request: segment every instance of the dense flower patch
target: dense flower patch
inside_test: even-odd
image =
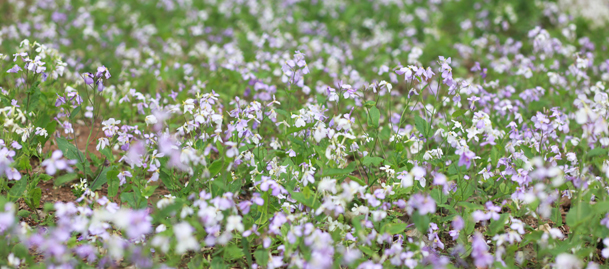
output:
[[[11,0],[0,5],[0,125],[0,264],[5,268],[87,268],[91,267],[190,268],[600,268],[609,256],[609,97],[605,82],[609,80],[608,39],[598,15],[608,8],[600,4],[595,12],[559,1],[299,1],[171,0],[149,1],[27,1]],[[48,201],[49,184],[76,199]]]

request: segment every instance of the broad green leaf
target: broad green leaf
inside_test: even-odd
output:
[[[40,204],[41,196],[41,192],[42,194],[41,188],[38,187],[29,192],[28,195],[32,204],[31,203],[33,211],[34,210],[38,208]]]
[[[254,252],[254,257],[256,261],[256,262],[259,266],[263,266],[263,269],[268,263],[269,255],[268,251],[264,250],[265,249],[261,249]]]
[[[603,155],[607,155],[607,149],[602,148],[598,147],[596,148],[591,150],[586,154],[586,158],[588,158]]]
[[[499,151],[494,147],[491,150],[490,156],[491,158],[491,164],[492,166],[496,166],[500,157]]]
[[[22,196],[26,189],[27,185],[27,177],[25,176],[20,179],[21,180],[15,181],[13,182],[15,182],[13,186],[11,188],[9,192],[9,197],[12,198],[18,198]]]
[[[379,125],[380,116],[380,112],[377,107],[373,107],[369,110],[369,114],[372,126],[374,127],[378,127]]]
[[[371,166],[371,165],[375,166],[379,166],[384,160],[383,158],[379,157],[373,157],[367,156],[362,159],[362,164],[366,166]]]
[[[406,229],[407,225],[406,223],[390,223],[383,226],[382,231],[382,232],[386,232],[392,235],[401,233]]]
[[[113,197],[117,195],[118,193],[118,189],[120,184],[120,180],[118,178],[119,171],[115,170],[109,170],[106,175],[108,182],[108,195],[109,197]]]
[[[55,179],[54,184],[56,186],[58,186],[71,181],[77,178],[78,175],[75,173],[70,173],[58,177]]]
[[[347,177],[352,180],[356,182],[361,186],[365,186],[366,184],[363,179],[358,178],[354,176],[348,175]]]
[[[76,107],[73,111],[72,109],[72,113],[71,113],[69,118],[72,120],[77,116],[81,109],[81,106]]]
[[[505,214],[501,214],[500,219],[495,221],[496,220],[491,221],[488,231],[491,234],[489,235],[494,235],[501,231],[504,227],[508,217],[508,214],[504,213]]]
[[[232,244],[224,248],[223,255],[223,256],[226,261],[230,261],[238,259],[244,256],[244,254],[242,250],[239,246]]]
[[[417,212],[416,212],[411,215],[412,219],[415,224],[416,228],[422,233],[426,233],[428,228],[429,228],[430,219],[428,215],[421,215]]]
[[[591,207],[589,203],[583,201],[579,201],[574,205],[572,206],[566,216],[566,222],[569,227],[574,228],[578,225],[584,223],[588,218],[593,216],[591,213]]]
[[[103,168],[97,168],[99,169],[103,169],[99,175],[93,186],[91,186],[91,190],[95,191],[96,190],[100,188],[108,181],[107,174],[112,168],[113,167],[105,167]]]
[[[424,119],[417,115],[416,117],[415,115],[415,126],[418,131],[425,137],[428,137],[428,124]]]
[[[84,159],[84,155],[74,145],[64,138],[62,137],[57,137],[56,139],[58,147],[63,153],[63,155],[67,158],[71,160],[75,160],[80,163]]]
[[[216,176],[221,170],[223,166],[224,163],[223,160],[216,160],[209,166],[210,178],[212,178]]]
[[[329,177],[341,175],[347,175],[354,171],[355,167],[355,162],[351,162],[347,167],[343,169],[337,168],[327,168],[323,169],[323,174],[322,172],[321,177],[329,176]]]

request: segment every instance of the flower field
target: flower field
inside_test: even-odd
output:
[[[362,268],[605,268],[609,254],[609,33],[609,2],[604,0],[577,1],[573,0],[168,0],[0,0],[0,268]]]

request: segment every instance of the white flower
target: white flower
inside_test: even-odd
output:
[[[175,251],[179,254],[183,254],[189,250],[196,250],[199,246],[199,245],[195,238],[192,234],[194,230],[191,225],[186,222],[177,223],[173,228],[174,233],[177,238],[177,243]]]
[[[170,242],[169,237],[161,235],[156,235],[152,240],[151,242],[152,246],[159,248],[160,248],[161,251],[165,253],[169,250],[170,246]]]
[[[242,232],[244,231],[244,227],[241,221],[242,219],[242,217],[240,216],[234,215],[228,217],[227,220],[226,230],[229,231],[238,230],[236,231]]]
[[[159,224],[161,225],[157,226],[156,230],[155,228],[156,233],[160,233],[166,230],[168,228],[163,224]]]
[[[359,206],[356,203],[352,209],[352,212],[357,215],[367,215],[369,212],[369,208],[363,205]]]
[[[10,253],[8,256],[8,265],[11,266],[16,267],[14,268],[19,268],[20,262],[21,262],[19,258],[15,257],[13,253]]]
[[[102,149],[102,151],[105,147],[109,145],[109,140],[106,138],[102,138],[104,137],[100,138],[99,137],[98,143],[96,147],[96,150],[100,151],[98,150]]]
[[[41,136],[47,137],[48,135],[48,133],[46,129],[40,127],[36,127],[36,131],[35,134]]]
[[[560,253],[556,258],[556,260],[554,266],[555,269],[579,269],[583,268],[583,264],[581,260],[575,256],[571,254],[565,253]]]
[[[384,166],[379,169],[387,173],[388,177],[389,178],[393,178],[395,174],[395,170],[391,169],[391,166],[387,165]]]
[[[153,115],[148,115],[147,117],[146,115],[145,121],[147,125],[152,124],[156,124],[158,122],[156,117]]]

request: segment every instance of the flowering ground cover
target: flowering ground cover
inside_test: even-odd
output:
[[[0,268],[491,268],[601,268],[609,257],[609,88],[609,37],[605,28],[609,6],[606,1],[394,0],[257,1],[235,0],[58,0],[0,1]]]

